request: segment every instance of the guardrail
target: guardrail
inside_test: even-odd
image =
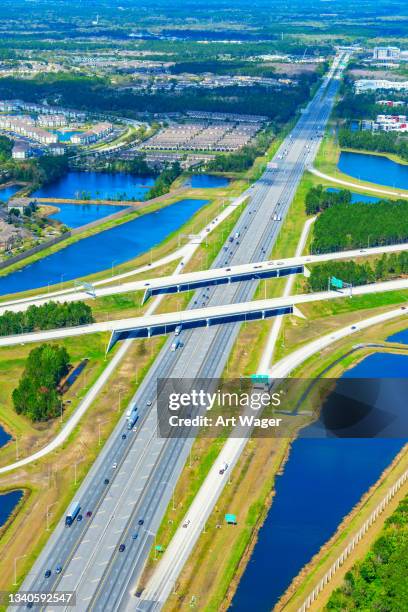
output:
[[[386,496],[382,500],[376,507],[359,530],[353,537],[315,587],[298,610],[298,612],[304,612],[310,608],[312,604],[325,587],[331,580],[367,532],[396,494],[406,482],[408,478],[408,470],[406,470],[388,491]]]

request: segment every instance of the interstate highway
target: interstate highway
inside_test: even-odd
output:
[[[94,515],[66,530],[60,522],[22,587],[31,590],[55,590],[76,589],[77,610],[123,610],[131,599],[130,590],[145,561],[150,543],[158,527],[190,447],[191,441],[157,439],[154,433],[156,380],[160,377],[207,378],[220,376],[240,327],[236,325],[182,332],[181,336],[184,346],[181,351],[169,352],[170,340],[163,348],[133,400],[140,409],[139,429],[121,440],[125,425],[122,419],[109,439],[75,497],[80,500],[84,512],[91,509]],[[310,140],[319,126],[324,126],[330,112],[338,83],[332,80],[323,99],[321,88],[293,131],[281,146],[275,159],[287,148],[288,152],[276,170],[268,168],[253,190],[253,196],[233,231],[240,231],[241,241],[227,257],[220,255],[214,265],[238,264],[261,259],[271,251],[281,224],[272,221],[276,206],[280,202],[280,216],[285,217],[305,167],[312,162],[319,143],[319,139]],[[256,288],[256,281],[214,288],[210,292],[209,303],[213,306],[251,299]],[[44,579],[45,569],[54,569],[59,563],[64,568],[59,576],[54,575],[48,580]],[[106,516],[106,503],[113,503],[118,511],[110,515]],[[123,541],[126,545],[125,551],[119,554],[116,547]],[[128,534],[139,532],[138,540],[131,540]],[[111,480],[106,487],[102,482],[107,475]],[[144,525],[137,527],[139,518],[144,518]],[[197,306],[202,306],[203,299],[200,294]],[[132,484],[128,487],[119,486],[125,481]],[[118,467],[112,471],[112,463],[117,461]],[[127,528],[123,532],[124,520]],[[149,400],[153,405],[147,406]]]

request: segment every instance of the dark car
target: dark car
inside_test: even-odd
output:
[[[92,516],[92,511],[88,510],[90,511],[87,511],[86,515],[88,518]]]
[[[83,518],[82,514],[78,514],[77,519],[78,522],[81,522]]]
[[[144,524],[144,519],[139,519],[138,521],[138,525],[140,526]]]
[[[47,571],[46,569],[45,575],[44,573],[45,578],[49,578],[51,575],[51,571],[49,568]]]
[[[135,532],[132,536],[132,539],[135,540],[138,538],[138,534],[136,533]]]
[[[62,570],[62,566],[60,565],[58,565],[55,570],[55,574],[60,574]]]
[[[121,437],[123,441],[124,440],[126,439],[126,435],[124,432]]]
[[[109,483],[109,479],[107,478],[105,478],[104,483],[106,485],[110,484]]]
[[[123,552],[124,551],[126,547],[125,548],[125,544],[121,544],[119,547],[119,552]]]
[[[28,602],[26,607],[30,609],[33,607],[33,602],[31,601],[29,602]]]

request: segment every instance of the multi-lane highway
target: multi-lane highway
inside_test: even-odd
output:
[[[80,488],[76,497],[80,502],[84,519],[68,529],[59,524],[24,583],[24,590],[76,590],[77,610],[123,610],[129,606],[136,608],[132,588],[142,568],[151,544],[190,448],[191,440],[158,438],[156,434],[156,383],[158,378],[216,378],[221,374],[239,330],[239,324],[182,331],[183,351],[169,351],[171,340],[165,345],[132,401],[138,408],[140,416],[135,431],[125,431],[124,419],[119,423]],[[241,241],[218,257],[213,267],[259,261],[270,253],[281,225],[272,219],[278,213],[284,219],[306,166],[312,162],[318,147],[321,133],[329,115],[338,86],[338,80],[332,77],[338,66],[337,57],[333,69],[289,136],[285,139],[275,157],[278,167],[267,169],[252,191],[253,195],[233,231],[240,233]],[[213,288],[203,296],[201,291],[189,305],[193,309],[205,305],[216,306],[251,300],[256,288],[256,281]],[[47,579],[43,576],[49,568],[53,573],[59,564],[63,570]],[[93,516],[86,517],[88,510]]]

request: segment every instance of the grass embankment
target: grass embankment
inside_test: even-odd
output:
[[[51,531],[46,531],[46,515],[48,506],[50,529],[54,528],[99,452],[99,427],[95,423],[100,423],[101,446],[107,439],[161,347],[165,338],[149,339],[149,345],[143,340],[135,340],[131,347],[115,371],[115,377],[104,388],[83,418],[80,424],[62,446],[39,461],[0,477],[0,490],[28,489],[30,494],[0,539],[0,590],[13,590],[13,576],[14,558],[23,555],[27,555],[17,565],[19,585],[29,570],[45,543]],[[84,380],[86,369],[77,380],[78,394],[87,386]],[[84,345],[81,357],[88,356],[89,347]],[[73,464],[77,464],[77,481],[75,485]]]
[[[5,429],[10,432],[14,439],[0,449],[0,465],[6,465],[16,460],[17,446],[14,440],[18,438],[18,454],[19,458],[26,456],[44,445],[54,437],[61,427],[60,419],[44,423],[33,423],[26,417],[16,414],[12,402],[11,394],[21,377],[28,354],[38,344],[29,344],[0,348],[0,422]],[[86,357],[90,360],[82,373],[63,397],[65,404],[63,415],[62,424],[66,421],[75,409],[82,398],[106,366],[105,357],[106,344],[108,340],[108,334],[96,334],[59,340],[58,344],[66,348],[70,356],[72,365],[78,364],[82,358]],[[114,350],[108,359],[114,355]]]
[[[314,167],[318,170],[333,177],[333,178],[353,183],[352,191],[372,196],[383,197],[387,199],[398,199],[398,196],[391,196],[378,194],[365,190],[366,187],[394,191],[408,195],[408,190],[390,185],[379,184],[361,180],[352,176],[341,172],[338,167],[338,163],[341,151],[340,147],[333,137],[326,134],[323,140],[315,160]],[[378,152],[349,149],[343,149],[346,151],[362,154],[376,155],[389,158],[398,163],[408,163],[390,154],[383,154]],[[329,186],[339,189],[347,189],[347,186],[342,186],[337,183],[333,183]],[[317,183],[323,183],[317,176]]]

